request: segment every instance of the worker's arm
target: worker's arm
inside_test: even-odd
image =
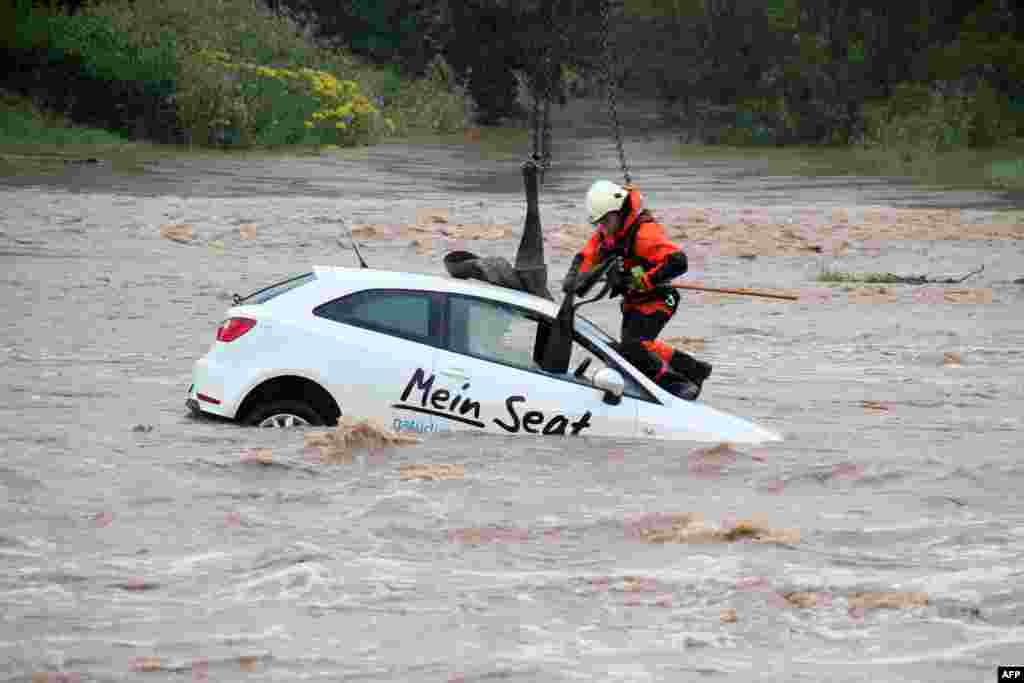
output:
[[[671,280],[687,271],[688,265],[686,255],[680,247],[669,240],[663,229],[658,223],[644,223],[638,232],[635,249],[637,256],[656,265],[643,273],[642,278],[649,287],[655,287]]]
[[[580,252],[575,256],[563,281],[562,292],[567,293],[575,289],[580,278],[579,276],[588,272],[594,267],[598,251],[599,243],[596,233],[588,241]],[[594,283],[590,283],[583,291],[576,291],[576,295],[585,295]]]

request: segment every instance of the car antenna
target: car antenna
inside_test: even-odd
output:
[[[356,242],[350,228],[344,218],[340,220],[348,233],[350,241],[359,261],[361,268],[368,269],[368,265],[362,257]]]

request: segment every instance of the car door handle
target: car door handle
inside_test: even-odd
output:
[[[465,371],[460,369],[447,369],[440,372],[441,375],[460,380],[468,380],[469,378]]]

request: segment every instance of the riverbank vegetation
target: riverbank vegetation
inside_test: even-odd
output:
[[[27,153],[40,145],[56,147],[101,149],[112,148],[119,149],[130,143],[125,137],[106,130],[75,125],[62,114],[40,110],[25,98],[0,90],[0,146],[7,150],[21,150]]]
[[[895,6],[881,0],[629,0],[612,7],[603,0],[476,0],[467,3],[442,0],[104,0],[51,2],[16,0],[0,19],[7,72],[4,87],[32,99],[39,107],[135,139],[229,148],[275,148],[300,145],[352,147],[397,137],[462,136],[466,126],[521,129],[531,103],[546,96],[557,104],[577,96],[607,96],[606,75],[610,75],[621,100],[657,98],[664,125],[680,137],[683,156],[743,154],[750,149],[780,172],[902,176],[944,185],[1023,189],[1024,181],[1024,10],[1003,0],[927,0]]]
[[[631,0],[633,25],[642,26],[650,39],[638,44],[633,65],[648,64],[655,68],[634,70],[630,79],[637,88],[657,91],[666,118],[678,127],[683,142],[758,149],[764,158],[800,160],[792,166],[828,173],[899,176],[945,185],[1024,190],[1024,9],[1000,0],[936,0],[898,5],[872,0],[851,3],[840,0],[766,0],[750,2],[702,2],[686,0]],[[666,55],[657,36],[671,37],[678,47]],[[679,153],[689,155],[701,152],[684,148]]]
[[[419,78],[400,78],[391,70],[363,62],[342,50],[316,44],[298,23],[251,0],[174,0],[116,0],[80,7],[74,14],[18,0],[3,44],[8,71],[4,87],[29,98],[40,108],[61,113],[76,122],[113,131],[127,137],[191,145],[246,148],[291,145],[353,146],[415,131],[450,132],[463,128],[464,100],[442,59],[433,61]]]
[[[766,176],[831,177],[854,176],[865,178],[892,178],[943,187],[1024,191],[1024,139],[1016,139],[988,148],[963,147],[949,150],[933,151],[910,148],[890,148],[874,145],[814,145],[750,146],[719,144],[676,143],[675,150],[680,159],[699,161],[742,160],[756,168],[758,173]]]

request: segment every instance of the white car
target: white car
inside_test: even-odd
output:
[[[193,414],[205,413],[255,426],[334,425],[341,414],[381,420],[395,431],[421,433],[472,431],[491,433],[613,437],[747,443],[782,440],[778,434],[746,420],[670,394],[632,367],[615,349],[616,340],[580,315],[575,316],[569,373],[546,373],[535,361],[558,312],[558,305],[549,299],[478,281],[361,268],[315,267],[312,271],[235,300],[209,352],[195,364],[187,404]]]

